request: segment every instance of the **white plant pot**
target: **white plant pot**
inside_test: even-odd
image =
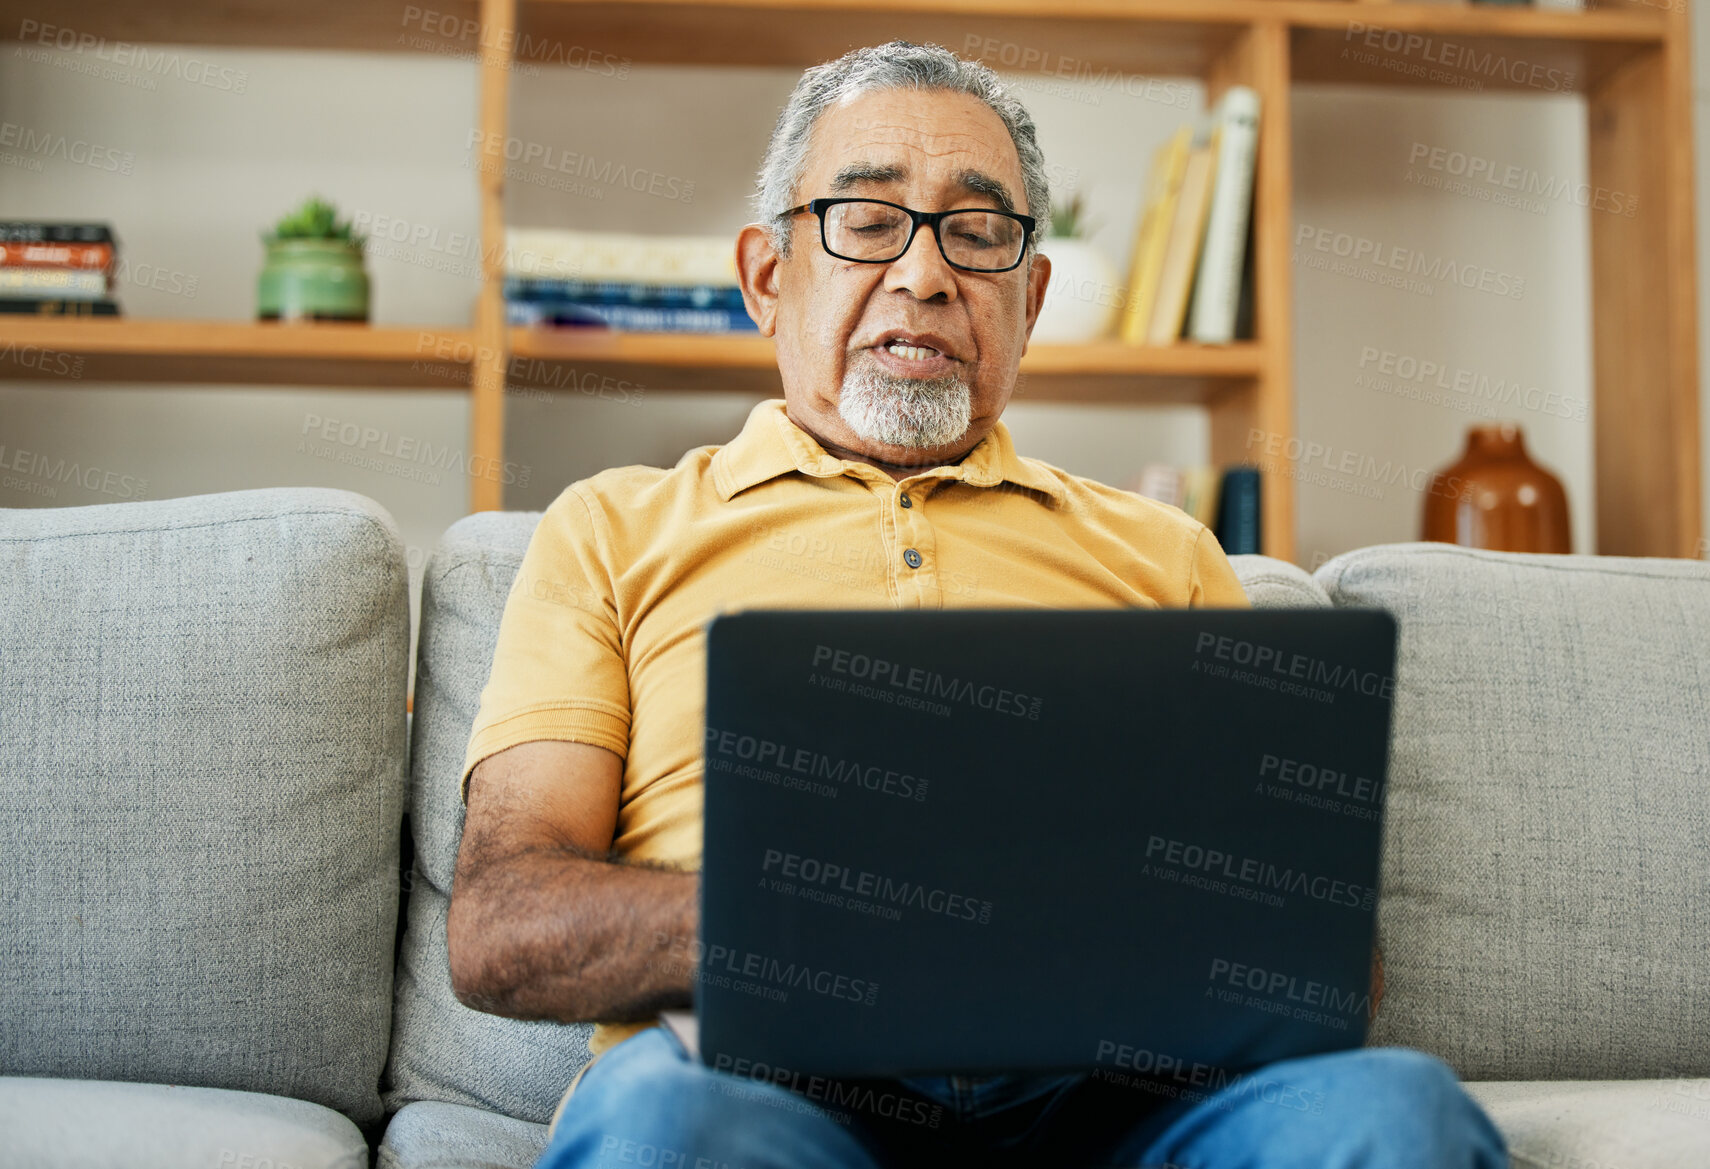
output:
[[[1105,338],[1113,334],[1123,293],[1117,269],[1105,255],[1084,240],[1065,237],[1047,237],[1040,251],[1051,260],[1052,269],[1040,313],[1031,341],[1048,344],[1082,342]]]

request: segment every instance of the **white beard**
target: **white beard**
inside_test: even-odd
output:
[[[857,436],[866,441],[916,449],[929,449],[951,444],[967,432],[971,418],[971,389],[958,371],[928,380],[894,376],[879,368],[871,358],[857,362],[845,375],[838,403],[838,414]]]

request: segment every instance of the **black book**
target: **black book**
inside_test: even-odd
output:
[[[116,240],[110,225],[105,223],[52,223],[32,221],[0,221],[0,243],[20,242],[29,243],[100,243],[115,244]]]
[[[1219,494],[1218,514],[1214,534],[1226,555],[1261,553],[1260,472],[1256,467],[1231,467],[1224,473]]]
[[[119,316],[119,303],[111,299],[0,298],[0,315],[30,315],[70,317]]]

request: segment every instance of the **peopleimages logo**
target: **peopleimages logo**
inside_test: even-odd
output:
[[[1431,295],[1434,285],[1426,282],[1448,283],[1509,299],[1522,300],[1525,290],[1525,277],[1468,262],[1328,228],[1301,223],[1296,228],[1295,247],[1308,246],[1325,257],[1306,257],[1307,266]],[[1347,265],[1331,265],[1325,256],[1347,261]],[[1361,264],[1370,265],[1369,277],[1358,269]]]
[[[1298,680],[1333,691],[1347,691],[1389,699],[1393,697],[1394,678],[1371,671],[1361,671],[1347,665],[1336,665],[1298,653],[1286,653],[1273,647],[1206,631],[1199,633],[1195,648],[1196,656],[1232,663],[1260,674],[1268,672],[1284,679]]]
[[[1557,176],[1548,176],[1536,170],[1441,146],[1414,141],[1410,149],[1408,164],[1422,164],[1429,170],[1499,190],[1551,201],[1567,201],[1575,205],[1631,218],[1638,210],[1638,196]]]
[[[1146,1091],[1192,1101],[1211,1099],[1219,1110],[1228,1111],[1251,1099],[1290,1110],[1322,1115],[1325,1103],[1324,1094],[1259,1074],[1243,1074],[1170,1054],[1100,1039],[1094,1061],[1102,1066],[1093,1075],[1108,1082],[1127,1084]],[[1137,1074],[1133,1079],[1110,1069],[1124,1068]]]
[[[839,789],[813,780],[827,780],[916,801],[924,801],[929,785],[928,779],[877,764],[868,764],[852,759],[834,757],[807,747],[798,747],[753,735],[744,735],[710,726],[705,731],[705,745],[709,754],[725,757],[707,760],[710,767],[769,781],[779,773],[768,768],[791,772],[802,780],[801,785],[817,794],[836,794]],[[732,759],[746,762],[734,765]]]
[[[1357,908],[1371,908],[1375,903],[1376,889],[1263,861],[1180,840],[1150,834],[1145,853],[1146,859],[1242,884],[1258,890],[1303,894],[1316,900]]]
[[[1239,990],[1246,990],[1309,1007],[1322,1007],[1333,1013],[1354,1016],[1367,1010],[1371,1004],[1369,995],[1313,980],[1304,980],[1295,975],[1254,966],[1219,957],[1212,960],[1208,975],[1208,982]]]
[[[1364,802],[1375,802],[1382,793],[1379,782],[1365,776],[1355,776],[1347,772],[1266,753],[1262,755],[1259,772],[1260,778],[1273,778],[1282,783],[1311,789],[1321,794],[1328,791],[1339,797]]]
[[[132,175],[136,158],[133,153],[83,139],[70,139],[65,134],[0,120],[0,146],[19,149],[27,154],[58,159],[102,171]]]
[[[499,156],[524,168],[533,167],[610,186],[622,186],[633,191],[684,203],[693,202],[696,182],[641,167],[600,159],[561,147],[511,136],[491,135],[479,129],[472,129],[467,134],[466,147],[489,157],[477,169],[486,174],[498,169],[496,165]]]
[[[1461,394],[1466,402],[1521,407],[1583,423],[1589,418],[1586,401],[1524,383],[1519,377],[1493,379],[1486,373],[1365,345],[1361,350],[1358,366],[1364,372],[1375,366],[1377,372],[1423,387],[1432,387]],[[1374,379],[1369,374],[1354,383],[1387,392],[1397,392],[1387,379]]]
[[[49,483],[75,483],[90,491],[99,492],[123,500],[141,499],[146,497],[148,479],[111,471],[77,462],[0,444],[0,472],[18,472],[24,479],[7,474],[0,481],[6,487],[52,498],[58,493]]]
[[[1039,718],[1043,699],[993,685],[946,677],[938,672],[886,659],[824,645],[815,645],[812,667],[879,685],[885,685],[939,699],[944,699],[1035,721]]]
[[[305,412],[296,451],[327,459],[336,456],[338,461],[405,478],[432,483],[440,482],[434,471],[451,469],[472,479],[481,478],[507,485],[528,486],[532,467],[479,455],[472,455],[446,445],[436,448],[430,440],[329,418]],[[383,463],[375,455],[397,459],[399,463]],[[315,447],[312,438],[319,437],[328,446]],[[334,451],[334,442],[344,450]]]
[[[958,919],[988,923],[992,912],[992,902],[908,881],[900,881],[838,863],[768,848],[763,855],[762,870],[811,887],[815,893],[844,894],[854,898],[870,898],[889,907],[913,908]]]
[[[727,977],[751,980],[778,989],[780,993],[764,996],[785,1002],[788,990],[804,990],[824,997],[871,1006],[875,1004],[878,987],[877,981],[856,978],[803,963],[787,962],[773,956],[696,941],[683,947],[673,935],[656,933],[654,946],[678,952],[698,968],[698,978],[704,982]]]
[[[1405,68],[1397,71],[1425,75],[1441,72],[1428,67],[1442,64],[1453,76],[1477,75],[1477,80],[1498,80],[1552,92],[1573,92],[1576,74],[1522,58],[1510,58],[1501,51],[1443,40],[1412,31],[1349,21],[1344,36],[1345,43],[1357,41],[1365,48],[1376,50],[1402,58],[1414,58],[1422,64],[1411,69]],[[1361,60],[1361,55],[1344,48],[1342,56]],[[1432,76],[1433,80],[1449,79]]]
[[[714,1070],[755,1082],[787,1087],[794,1095],[814,1102],[831,1111],[834,1119],[846,1124],[851,1118],[839,1111],[863,1113],[932,1128],[939,1127],[943,1110],[941,1105],[879,1089],[868,1083],[848,1082],[817,1075],[807,1075],[779,1065],[719,1053],[714,1060]],[[714,1169],[709,1162],[703,1169]]]

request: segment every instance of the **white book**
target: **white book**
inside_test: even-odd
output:
[[[1137,494],[1177,507],[1183,506],[1183,476],[1176,467],[1164,464],[1152,463],[1144,466],[1139,474],[1135,490]]]
[[[737,285],[734,235],[688,236],[512,227],[506,229],[503,262],[506,275],[683,285]]]
[[[1196,342],[1219,344],[1233,340],[1252,205],[1260,103],[1257,93],[1246,86],[1235,86],[1226,91],[1218,105],[1217,120],[1220,129],[1214,185],[1186,335]]]
[[[0,296],[21,299],[99,299],[107,296],[108,280],[103,271],[54,267],[8,266],[0,269]]]

